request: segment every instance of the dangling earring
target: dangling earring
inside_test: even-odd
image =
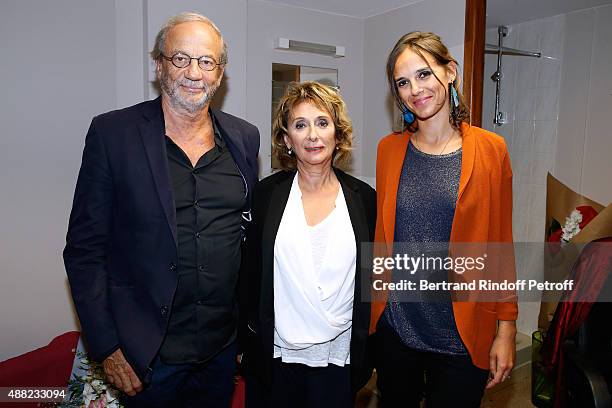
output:
[[[451,98],[451,111],[455,111],[454,110],[459,108],[459,102],[458,95],[457,91],[453,85],[452,81],[450,84],[449,82],[449,91]]]
[[[404,105],[402,103],[402,108],[403,118],[405,122],[409,125],[413,123],[415,120],[414,114]]]
[[[293,152],[291,147],[286,148],[288,149],[287,153],[290,157],[291,156]]]

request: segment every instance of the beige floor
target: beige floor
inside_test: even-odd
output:
[[[504,408],[508,407],[517,408],[529,408],[534,407],[531,403],[530,393],[531,389],[530,381],[531,365],[527,364],[513,371],[510,379],[492,389],[485,392],[481,408]],[[358,393],[356,403],[356,408],[376,408],[379,406],[378,401],[378,395],[376,389],[375,381],[376,373],[365,387]]]
[[[535,406],[531,402],[531,364],[526,364],[514,370],[511,375],[510,379],[486,392],[481,407],[485,408],[493,407],[497,408],[508,407],[526,408]]]

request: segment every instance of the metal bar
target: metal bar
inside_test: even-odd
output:
[[[495,109],[494,124],[501,125],[503,124],[500,117],[499,107],[500,103],[500,90],[502,74],[502,66],[503,44],[503,38],[507,35],[508,29],[504,26],[497,27],[498,28],[497,71],[493,75],[492,79],[496,82]]]
[[[501,47],[502,55],[506,55],[525,56],[541,58],[541,53],[536,52],[526,51],[516,49],[507,47]],[[490,44],[485,44],[485,53],[496,54],[498,53],[500,48],[498,45]]]

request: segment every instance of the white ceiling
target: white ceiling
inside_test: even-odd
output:
[[[298,7],[305,9],[313,10],[359,18],[363,19],[388,12],[411,4],[418,3],[425,0],[262,0],[270,2]]]
[[[495,27],[499,25],[508,25],[531,20],[565,13],[606,4],[612,4],[612,0],[487,0],[487,27]],[[260,0],[279,4],[283,4],[301,8],[348,16],[362,19],[385,13],[405,6],[428,0]],[[461,0],[448,0],[452,1],[463,1]]]
[[[487,0],[487,28],[496,27],[500,25],[509,25],[522,22],[566,13],[582,9],[590,8],[607,4],[612,4],[612,0]]]

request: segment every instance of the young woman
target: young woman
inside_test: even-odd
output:
[[[379,142],[377,161],[377,213],[376,241],[385,243],[390,254],[397,248],[397,243],[420,243],[429,242],[463,243],[512,242],[512,174],[507,149],[502,137],[468,124],[469,111],[460,93],[456,61],[436,34],[423,32],[411,32],[400,38],[388,57],[387,74],[390,91],[404,115],[406,132],[389,134]],[[423,395],[429,407],[478,407],[485,388],[491,387],[507,379],[514,363],[517,308],[516,302],[466,302],[452,301],[450,296],[445,300],[433,302],[400,302],[391,295],[387,301],[372,304],[371,332],[376,331],[378,387],[385,407],[418,407]]]

